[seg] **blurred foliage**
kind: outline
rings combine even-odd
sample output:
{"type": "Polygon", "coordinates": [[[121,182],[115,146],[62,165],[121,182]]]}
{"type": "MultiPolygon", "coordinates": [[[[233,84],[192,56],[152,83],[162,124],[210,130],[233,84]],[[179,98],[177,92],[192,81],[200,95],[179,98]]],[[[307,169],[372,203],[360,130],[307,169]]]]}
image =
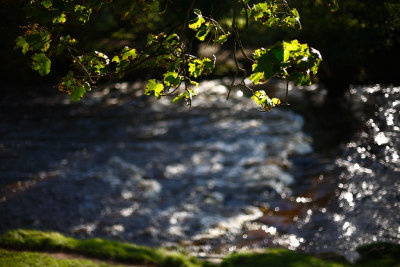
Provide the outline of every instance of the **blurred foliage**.
{"type": "Polygon", "coordinates": [[[333,7],[320,0],[292,0],[291,4],[297,8],[302,16],[303,31],[298,36],[300,41],[305,40],[313,46],[319,49],[324,58],[319,73],[320,80],[329,88],[331,93],[340,93],[348,89],[349,84],[360,84],[373,83],[400,84],[400,74],[396,64],[400,59],[400,3],[396,0],[384,0],[380,1],[372,0],[357,1],[349,0],[341,0],[335,1],[339,8],[334,8],[334,12],[327,12],[327,7],[333,7]]]}
{"type": "MultiPolygon", "coordinates": [[[[302,42],[306,42],[320,51],[323,57],[318,74],[319,81],[327,87],[332,95],[341,94],[348,89],[349,84],[369,84],[373,83],[394,84],[400,84],[400,77],[397,65],[400,59],[400,4],[398,0],[367,0],[363,1],[343,0],[292,0],[288,3],[298,10],[302,31],[284,28],[273,28],[266,34],[260,34],[263,29],[262,25],[256,24],[249,25],[248,29],[241,34],[245,46],[256,47],[260,45],[271,45],[277,40],[290,40],[295,38],[302,42]]],[[[243,20],[240,27],[245,28],[245,24],[243,20]]]]}

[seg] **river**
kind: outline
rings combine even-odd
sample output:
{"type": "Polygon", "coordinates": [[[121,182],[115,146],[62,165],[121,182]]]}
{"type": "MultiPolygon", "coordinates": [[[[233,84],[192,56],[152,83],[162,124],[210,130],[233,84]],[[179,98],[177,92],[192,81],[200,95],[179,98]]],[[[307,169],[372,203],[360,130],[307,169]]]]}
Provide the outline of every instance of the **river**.
{"type": "MultiPolygon", "coordinates": [[[[400,242],[400,187],[399,138],[400,88],[374,86],[352,87],[344,101],[354,115],[356,128],[349,140],[344,140],[329,157],[314,148],[319,135],[304,133],[305,118],[289,108],[278,108],[270,112],[259,112],[254,104],[239,90],[235,89],[226,102],[228,79],[201,82],[191,108],[183,104],[171,104],[169,99],[154,100],[142,94],[143,83],[118,83],[90,93],[81,103],[71,103],[62,95],[26,97],[6,97],[1,100],[0,125],[0,232],[18,228],[29,228],[59,231],[79,238],[104,237],[154,246],[181,246],[198,256],[219,255],[243,249],[271,247],[282,247],[310,252],[335,252],[353,260],[357,258],[355,249],[358,245],[379,241],[400,242]]],[[[304,89],[294,89],[291,94],[306,102],[304,89]]],[[[340,133],[341,129],[334,128],[320,132],[325,135],[340,133]]],[[[323,91],[315,87],[314,94],[327,101],[323,91]]]]}

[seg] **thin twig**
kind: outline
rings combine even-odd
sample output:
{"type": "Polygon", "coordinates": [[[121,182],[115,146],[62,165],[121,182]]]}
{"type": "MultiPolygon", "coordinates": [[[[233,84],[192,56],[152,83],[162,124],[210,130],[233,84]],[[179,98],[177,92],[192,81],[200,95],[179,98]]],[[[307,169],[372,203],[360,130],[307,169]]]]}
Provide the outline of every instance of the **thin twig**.
{"type": "Polygon", "coordinates": [[[236,42],[234,42],[234,52],[233,50],[234,61],[236,66],[236,70],[230,86],[229,85],[229,89],[226,100],[229,100],[230,94],[232,90],[235,85],[235,81],[238,73],[238,71],[240,68],[237,61],[236,54],[236,42]]]}
{"type": "Polygon", "coordinates": [[[159,12],[159,15],[161,15],[165,14],[168,8],[169,0],[166,0],[166,1],[165,5],[164,10],[159,12]]]}
{"type": "Polygon", "coordinates": [[[286,107],[288,104],[288,93],[289,79],[286,79],[286,88],[285,103],[286,107]]]}
{"type": "Polygon", "coordinates": [[[67,49],[72,58],[80,65],[87,75],[89,79],[89,81],[93,84],[95,83],[92,79],[90,74],[83,64],[73,55],[71,51],[69,46],[67,46],[67,49]]]}
{"type": "Polygon", "coordinates": [[[244,0],[241,0],[242,6],[243,4],[243,9],[245,10],[246,20],[246,25],[245,27],[247,30],[249,21],[248,18],[248,5],[247,5],[242,1],[244,0]]]}
{"type": "Polygon", "coordinates": [[[239,33],[236,22],[237,12],[237,0],[233,0],[234,4],[233,5],[233,13],[232,26],[235,37],[235,40],[239,46],[241,52],[244,57],[244,58],[253,63],[254,63],[254,60],[253,60],[247,56],[245,52],[242,44],[240,38],[239,33]]]}

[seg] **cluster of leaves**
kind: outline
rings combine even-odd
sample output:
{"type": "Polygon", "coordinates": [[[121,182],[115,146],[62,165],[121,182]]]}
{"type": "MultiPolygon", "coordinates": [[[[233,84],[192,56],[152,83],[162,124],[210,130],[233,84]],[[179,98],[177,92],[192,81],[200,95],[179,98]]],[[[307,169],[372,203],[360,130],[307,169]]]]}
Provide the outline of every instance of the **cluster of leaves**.
{"type": "Polygon", "coordinates": [[[87,91],[90,91],[90,85],[88,82],[75,78],[74,74],[71,70],[64,78],[62,78],[60,83],[58,86],[59,90],[68,93],[70,96],[71,101],[79,101],[87,91]]]}
{"type": "Polygon", "coordinates": [[[254,63],[252,67],[253,72],[250,76],[250,79],[256,84],[263,82],[272,77],[280,77],[294,81],[296,85],[311,85],[311,75],[317,73],[319,65],[322,59],[320,53],[316,50],[312,48],[310,49],[307,44],[300,44],[297,40],[293,40],[290,42],[279,42],[268,49],[257,49],[254,53],[254,63]]]}
{"type": "Polygon", "coordinates": [[[268,27],[276,27],[301,28],[299,12],[294,8],[289,7],[286,1],[271,0],[265,2],[254,4],[252,8],[249,8],[248,16],[268,27]]]}
{"type": "Polygon", "coordinates": [[[150,67],[155,67],[164,68],[165,70],[160,79],[150,79],[148,85],[147,83],[145,94],[149,95],[154,94],[157,99],[165,95],[171,95],[180,89],[183,91],[176,96],[173,100],[174,103],[179,101],[185,99],[188,105],[191,105],[192,98],[195,94],[194,90],[189,87],[192,86],[196,86],[199,84],[192,79],[205,75],[210,74],[215,66],[215,58],[199,58],[185,53],[185,46],[177,34],[166,35],[165,33],[161,33],[159,36],[149,35],[147,45],[151,47],[155,45],[145,56],[146,60],[145,64],[150,67]],[[154,60],[148,59],[154,56],[154,60]]]}
{"type": "MultiPolygon", "coordinates": [[[[317,74],[319,65],[322,60],[321,54],[315,48],[309,48],[307,44],[301,44],[296,39],[288,42],[284,41],[279,41],[267,49],[261,48],[254,51],[252,63],[252,73],[248,78],[255,84],[264,83],[269,79],[275,77],[279,77],[293,82],[297,85],[307,86],[312,84],[312,76],[317,74]]],[[[252,18],[256,21],[267,27],[280,27],[290,29],[301,29],[300,16],[296,8],[290,8],[286,1],[272,0],[254,4],[250,7],[247,0],[242,2],[244,7],[242,13],[246,14],[246,18],[252,18]]],[[[266,111],[270,111],[273,107],[281,105],[281,100],[274,98],[270,98],[265,91],[258,91],[253,93],[252,99],[266,111]]],[[[285,105],[287,103],[287,91],[286,93],[285,105]]]]}
{"type": "MultiPolygon", "coordinates": [[[[32,68],[43,76],[50,73],[52,57],[66,52],[71,58],[74,70],[69,71],[60,81],[59,90],[69,94],[71,101],[78,101],[98,82],[105,79],[122,78],[133,71],[142,68],[155,68],[165,70],[160,74],[149,80],[144,94],[153,95],[158,99],[167,95],[174,95],[173,102],[185,100],[189,106],[195,93],[192,86],[197,86],[195,79],[213,72],[216,60],[215,56],[209,57],[190,55],[190,44],[175,32],[170,33],[148,34],[145,46],[141,48],[123,47],[120,51],[108,55],[104,52],[96,51],[83,52],[79,49],[77,39],[64,32],[69,23],[86,24],[94,14],[104,7],[110,8],[124,20],[137,20],[148,14],[161,16],[163,12],[159,12],[160,0],[137,0],[133,1],[119,0],[114,1],[102,0],[72,1],[56,0],[31,1],[29,18],[34,22],[25,27],[25,33],[16,39],[16,43],[23,53],[32,55],[32,68]]],[[[280,77],[294,81],[298,84],[305,85],[311,84],[311,76],[316,74],[321,58],[318,51],[296,41],[279,42],[267,49],[262,48],[255,50],[253,60],[245,55],[236,25],[237,3],[242,5],[242,15],[247,21],[251,19],[268,27],[301,28],[299,14],[296,9],[290,8],[285,0],[273,0],[255,1],[251,7],[248,0],[234,1],[233,10],[232,34],[221,26],[214,18],[204,16],[199,9],[194,9],[195,19],[189,20],[180,22],[193,32],[197,41],[222,45],[233,36],[235,47],[233,52],[237,67],[242,70],[236,59],[236,46],[238,45],[245,56],[253,65],[253,73],[249,77],[256,84],[273,77],[280,77]]],[[[280,104],[280,100],[268,97],[266,92],[253,92],[253,100],[267,111],[280,104]]],[[[188,11],[193,8],[193,2],[188,11]]]]}
{"type": "Polygon", "coordinates": [[[296,7],[302,16],[301,20],[303,28],[298,38],[303,42],[311,43],[321,51],[324,59],[323,67],[318,71],[318,80],[326,86],[331,97],[340,96],[348,90],[348,84],[369,84],[373,83],[400,84],[400,76],[394,71],[397,63],[400,59],[400,5],[398,0],[385,0],[381,1],[369,0],[360,1],[346,0],[324,0],[320,1],[310,0],[292,0],[291,6],[296,7]],[[326,12],[330,9],[337,12],[326,12]]]}
{"type": "Polygon", "coordinates": [[[26,30],[24,35],[20,36],[16,39],[16,43],[17,47],[21,48],[24,55],[31,51],[32,55],[32,69],[38,71],[41,76],[47,75],[50,71],[51,62],[49,58],[46,56],[45,52],[49,50],[50,45],[51,41],[51,35],[47,29],[40,27],[36,24],[25,27],[26,30]]]}
{"type": "Polygon", "coordinates": [[[197,17],[193,20],[191,22],[188,26],[192,30],[196,31],[196,38],[203,42],[210,33],[210,40],[213,39],[213,42],[217,44],[221,44],[225,43],[228,39],[230,32],[225,32],[224,30],[214,19],[210,18],[204,17],[199,9],[194,9],[194,13],[197,17]]]}
{"type": "Polygon", "coordinates": [[[269,111],[270,110],[274,107],[280,105],[281,103],[280,99],[276,98],[270,98],[263,89],[258,91],[256,91],[252,97],[252,98],[256,103],[258,105],[262,107],[265,111],[269,111]]]}
{"type": "Polygon", "coordinates": [[[384,4],[390,16],[390,23],[391,23],[393,28],[398,27],[400,26],[400,3],[393,3],[385,2],[384,4]]]}

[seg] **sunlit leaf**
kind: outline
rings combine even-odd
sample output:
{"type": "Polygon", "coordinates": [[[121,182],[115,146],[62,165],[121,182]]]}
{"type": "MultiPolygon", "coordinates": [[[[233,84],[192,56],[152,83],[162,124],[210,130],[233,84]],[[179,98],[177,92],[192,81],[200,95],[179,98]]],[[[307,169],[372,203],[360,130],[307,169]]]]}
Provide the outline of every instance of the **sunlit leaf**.
{"type": "Polygon", "coordinates": [[[177,87],[180,83],[181,82],[181,78],[180,78],[178,73],[176,72],[168,72],[164,74],[164,84],[167,86],[177,87]]]}
{"type": "Polygon", "coordinates": [[[153,92],[155,96],[158,100],[160,98],[164,89],[164,85],[163,84],[158,82],[154,79],[150,79],[148,85],[147,83],[145,94],[147,95],[151,95],[153,92]]]}
{"type": "Polygon", "coordinates": [[[188,27],[191,29],[196,30],[201,27],[204,22],[205,24],[205,20],[201,15],[197,15],[199,16],[194,20],[194,22],[189,24],[188,27]]]}
{"type": "Polygon", "coordinates": [[[219,36],[217,40],[215,42],[219,44],[222,44],[226,42],[227,41],[230,34],[229,32],[225,34],[219,36]]]}
{"type": "Polygon", "coordinates": [[[265,81],[265,77],[263,73],[264,72],[256,72],[252,74],[251,74],[249,78],[254,84],[259,84],[257,83],[263,82],[265,81]]]}
{"type": "Polygon", "coordinates": [[[122,60],[126,60],[128,59],[132,60],[136,58],[137,57],[136,50],[137,49],[130,49],[129,47],[125,47],[122,51],[121,53],[122,55],[122,60]]]}
{"type": "Polygon", "coordinates": [[[256,103],[257,105],[261,106],[264,110],[268,111],[280,104],[282,102],[277,98],[272,98],[272,99],[267,95],[265,91],[261,90],[260,91],[256,91],[252,98],[256,103]]]}
{"type": "Polygon", "coordinates": [[[288,42],[278,42],[266,50],[264,49],[259,49],[255,51],[253,56],[255,60],[252,68],[254,73],[250,75],[250,79],[256,84],[266,79],[273,77],[277,77],[286,78],[294,82],[298,85],[311,85],[311,74],[316,74],[320,63],[322,59],[320,53],[316,50],[312,48],[310,49],[307,44],[302,44],[295,40],[288,42]]]}
{"type": "Polygon", "coordinates": [[[175,103],[176,103],[182,100],[183,99],[184,99],[186,92],[182,93],[181,93],[176,97],[174,98],[172,102],[175,103]]]}
{"type": "Polygon", "coordinates": [[[119,63],[120,62],[120,58],[118,56],[114,56],[112,59],[112,63],[113,62],[119,63]]]}
{"type": "Polygon", "coordinates": [[[200,40],[200,41],[204,41],[206,37],[209,33],[211,29],[209,25],[209,23],[206,23],[202,25],[198,31],[196,35],[196,38],[200,40]]]}
{"type": "Polygon", "coordinates": [[[53,24],[64,24],[66,21],[66,14],[64,13],[62,13],[58,16],[54,17],[53,22],[53,24]]]}
{"type": "Polygon", "coordinates": [[[44,0],[40,3],[47,9],[50,9],[52,7],[52,3],[51,0],[44,0]]]}
{"type": "Polygon", "coordinates": [[[215,57],[214,55],[213,59],[208,58],[198,59],[191,60],[188,64],[189,68],[189,71],[190,75],[196,78],[202,75],[210,74],[215,66],[215,57]]]}

